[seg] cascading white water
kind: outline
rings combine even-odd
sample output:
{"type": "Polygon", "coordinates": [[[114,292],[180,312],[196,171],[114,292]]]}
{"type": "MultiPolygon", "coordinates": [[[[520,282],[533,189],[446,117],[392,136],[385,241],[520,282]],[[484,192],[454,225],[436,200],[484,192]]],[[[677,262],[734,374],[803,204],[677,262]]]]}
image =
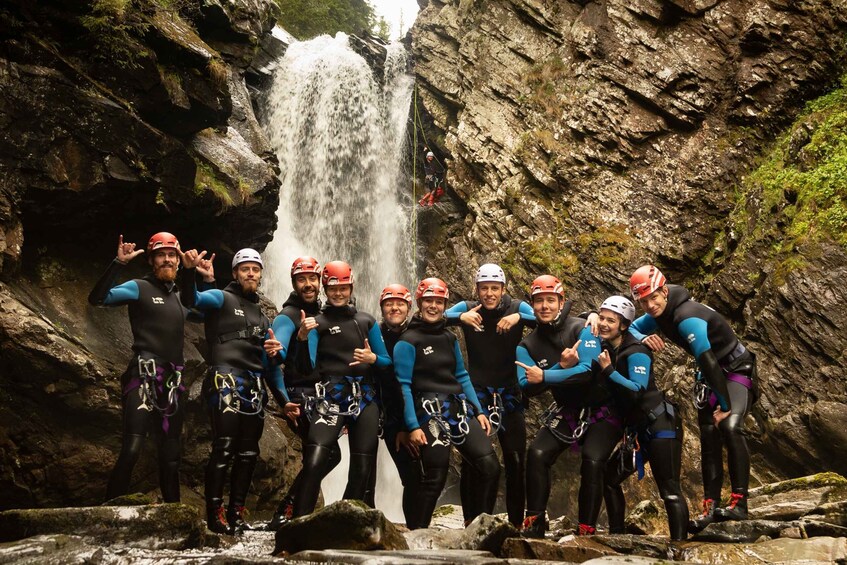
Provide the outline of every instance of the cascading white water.
{"type": "MultiPolygon", "coordinates": [[[[296,256],[311,255],[323,263],[333,260],[345,260],[353,266],[357,307],[379,318],[378,295],[383,286],[397,281],[411,288],[415,277],[407,212],[412,200],[404,186],[404,162],[408,152],[406,131],[414,79],[406,73],[406,52],[399,43],[388,46],[383,87],[378,84],[365,60],[350,48],[347,35],[340,33],[334,38],[327,36],[291,44],[277,70],[268,99],[267,127],[271,143],[279,157],[282,181],[277,231],[265,252],[265,293],[277,304],[282,304],[291,289],[289,267],[296,256]]],[[[391,520],[402,521],[400,482],[388,454],[380,441],[376,504],[391,520]]],[[[343,461],[322,485],[325,501],[339,500],[346,484],[347,463],[346,438],[342,438],[343,461]]]]}

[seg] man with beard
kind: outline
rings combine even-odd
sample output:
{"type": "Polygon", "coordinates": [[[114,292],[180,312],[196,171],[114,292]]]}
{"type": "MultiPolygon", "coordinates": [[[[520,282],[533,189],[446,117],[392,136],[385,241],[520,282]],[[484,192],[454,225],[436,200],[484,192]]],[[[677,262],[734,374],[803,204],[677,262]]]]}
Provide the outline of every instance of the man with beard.
{"type": "MultiPolygon", "coordinates": [[[[106,501],[128,493],[133,469],[142,451],[144,440],[152,424],[157,438],[160,488],[164,502],[178,502],[180,498],[179,481],[180,439],[184,416],[180,398],[184,388],[182,384],[184,322],[188,311],[180,304],[179,291],[174,283],[180,261],[180,249],[178,239],[167,231],[152,235],[147,245],[148,261],[154,271],[150,275],[115,286],[118,277],[128,263],[145,250],[136,248],[136,243],[125,243],[121,234],[116,257],[90,293],[88,302],[95,306],[118,306],[127,305],[133,337],[133,358],[121,378],[123,421],[123,431],[121,451],[108,482],[106,501]]],[[[197,266],[207,283],[215,281],[211,261],[204,261],[197,266]]]]}
{"type": "MultiPolygon", "coordinates": [[[[185,307],[194,307],[205,312],[205,335],[209,346],[208,369],[203,389],[209,405],[213,437],[210,459],[206,470],[205,491],[208,528],[217,533],[239,534],[250,527],[243,520],[247,495],[259,454],[259,440],[264,428],[265,379],[272,368],[264,349],[270,325],[259,304],[258,288],[262,277],[263,263],[258,251],[246,247],[236,253],[232,262],[233,281],[222,290],[214,289],[197,293],[194,284],[194,269],[206,253],[190,250],[184,254],[183,292],[181,298],[185,307]],[[229,505],[224,512],[223,495],[225,479],[232,461],[229,505]]],[[[287,397],[282,389],[281,400],[287,406],[287,397]]]]}
{"type": "MultiPolygon", "coordinates": [[[[305,445],[311,422],[308,406],[314,401],[315,392],[315,384],[320,382],[320,375],[315,371],[304,373],[298,370],[290,356],[294,353],[298,332],[303,328],[304,340],[310,329],[316,327],[315,318],[320,312],[321,306],[319,296],[321,268],[317,260],[313,257],[303,256],[294,260],[290,272],[293,290],[283,305],[282,309],[273,322],[272,331],[281,344],[278,359],[285,363],[283,371],[284,385],[287,389],[288,395],[299,408],[294,414],[296,418],[290,421],[289,425],[305,445]]],[[[294,495],[298,490],[303,480],[302,468],[280,503],[272,519],[267,526],[268,531],[277,531],[281,524],[293,516],[294,504],[294,495]]],[[[337,466],[342,458],[337,443],[332,446],[329,460],[324,471],[324,477],[337,466]]]]}

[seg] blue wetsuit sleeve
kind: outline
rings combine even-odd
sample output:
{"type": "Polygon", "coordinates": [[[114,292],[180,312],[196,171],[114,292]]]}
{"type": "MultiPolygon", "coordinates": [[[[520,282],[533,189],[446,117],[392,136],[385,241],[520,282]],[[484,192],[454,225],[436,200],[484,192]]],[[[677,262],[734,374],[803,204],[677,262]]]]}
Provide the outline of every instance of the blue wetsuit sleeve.
{"type": "Polygon", "coordinates": [[[277,340],[282,344],[282,348],[279,353],[281,360],[285,360],[289,352],[287,349],[290,343],[292,335],[295,333],[296,329],[292,320],[287,315],[277,315],[272,324],[272,329],[277,340]]]}
{"type": "Polygon", "coordinates": [[[271,389],[272,394],[279,404],[283,406],[282,402],[289,403],[289,399],[282,374],[281,367],[268,358],[266,353],[263,349],[262,356],[262,362],[265,369],[265,374],[266,382],[271,389]]]}
{"type": "Polygon", "coordinates": [[[483,410],[481,406],[477,395],[465,366],[458,341],[457,339],[454,343],[454,354],[456,361],[454,374],[456,379],[462,387],[463,391],[467,398],[473,405],[477,411],[477,414],[487,414],[483,410]]]}
{"type": "Polygon", "coordinates": [[[199,292],[195,292],[194,308],[202,310],[220,309],[223,305],[224,300],[223,291],[215,289],[199,292]]]}
{"type": "Polygon", "coordinates": [[[458,320],[462,314],[468,311],[467,302],[463,301],[456,304],[450,308],[445,312],[445,317],[449,320],[458,320]]]}
{"type": "Polygon", "coordinates": [[[522,320],[526,321],[535,322],[536,320],[533,309],[530,305],[522,301],[519,306],[519,313],[522,320]]]}
{"type": "Polygon", "coordinates": [[[579,361],[576,365],[568,369],[556,368],[548,369],[544,371],[544,382],[550,384],[560,384],[564,383],[568,380],[580,376],[584,376],[591,373],[592,362],[595,362],[602,350],[600,344],[600,340],[592,335],[590,327],[586,327],[579,333],[579,339],[580,343],[577,349],[579,361]]]}
{"type": "Polygon", "coordinates": [[[320,338],[318,333],[316,329],[309,330],[307,344],[308,342],[308,358],[311,364],[310,369],[315,367],[316,365],[317,352],[319,344],[320,338]]]}
{"type": "Polygon", "coordinates": [[[131,280],[114,287],[107,293],[101,304],[105,306],[119,306],[138,300],[139,296],[138,284],[133,280],[131,280]]]}
{"type": "Polygon", "coordinates": [[[639,341],[643,341],[643,339],[649,335],[656,333],[658,326],[655,319],[651,316],[645,314],[634,321],[630,326],[628,331],[639,341]]]}
{"type": "MultiPolygon", "coordinates": [[[[703,370],[703,364],[700,360],[704,354],[712,350],[711,344],[708,338],[708,323],[704,319],[696,317],[683,319],[677,326],[679,334],[685,337],[690,351],[698,362],[698,366],[703,370]]],[[[726,377],[722,374],[710,374],[704,375],[713,392],[717,397],[719,405],[723,411],[729,410],[729,401],[715,388],[719,388],[712,382],[716,379],[722,381],[726,377]]],[[[720,373],[719,367],[714,363],[712,368],[716,373],[720,373]]]]}
{"type": "Polygon", "coordinates": [[[368,340],[371,350],[377,358],[373,366],[380,367],[388,367],[392,365],[392,360],[387,350],[379,327],[377,324],[373,324],[368,333],[368,340]]]}
{"type": "Polygon", "coordinates": [[[395,345],[393,354],[395,373],[397,379],[401,387],[404,403],[403,411],[406,427],[410,432],[420,428],[420,425],[417,419],[412,391],[412,380],[416,354],[414,346],[407,342],[401,340],[395,345]]]}
{"type": "MultiPolygon", "coordinates": [[[[536,364],[529,354],[527,349],[519,344],[516,349],[516,360],[528,366],[535,366],[536,364]]],[[[529,384],[526,377],[526,369],[519,365],[516,365],[517,371],[517,376],[519,385],[522,389],[527,387],[529,384]]]]}
{"type": "Polygon", "coordinates": [[[612,371],[609,377],[611,381],[631,391],[635,392],[646,389],[648,384],[651,364],[650,358],[647,354],[641,353],[635,353],[627,358],[628,373],[627,377],[622,376],[618,371],[612,371]]]}

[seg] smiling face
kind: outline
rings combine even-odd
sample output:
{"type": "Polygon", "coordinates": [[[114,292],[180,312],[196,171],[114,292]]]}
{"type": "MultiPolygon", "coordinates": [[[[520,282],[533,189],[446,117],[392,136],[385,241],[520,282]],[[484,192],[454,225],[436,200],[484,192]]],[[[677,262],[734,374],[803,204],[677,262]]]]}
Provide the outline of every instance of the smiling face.
{"type": "Polygon", "coordinates": [[[177,250],[170,248],[154,250],[148,260],[153,269],[154,276],[159,280],[165,282],[173,282],[176,278],[178,269],[180,262],[180,258],[177,250]]]}
{"type": "Polygon", "coordinates": [[[598,313],[598,328],[600,337],[616,346],[620,340],[626,328],[620,315],[608,309],[601,309],[598,313]]]}
{"type": "Polygon", "coordinates": [[[480,303],[482,304],[484,309],[491,310],[497,308],[501,301],[504,293],[504,287],[503,283],[497,282],[482,282],[477,285],[477,291],[480,303]]]}
{"type": "Polygon", "coordinates": [[[313,303],[317,301],[319,288],[319,276],[314,273],[302,273],[294,276],[292,280],[294,290],[301,299],[306,303],[313,303]]]}
{"type": "Polygon", "coordinates": [[[425,297],[419,300],[419,309],[421,317],[424,322],[432,323],[440,321],[443,317],[446,306],[446,299],[439,297],[425,297]]]}
{"type": "Polygon", "coordinates": [[[654,318],[661,316],[665,310],[667,306],[668,293],[669,291],[667,286],[663,286],[652,293],[638,300],[638,302],[644,312],[654,318]]]}
{"type": "Polygon", "coordinates": [[[241,286],[242,290],[245,294],[256,293],[262,276],[262,268],[257,262],[245,262],[237,265],[233,271],[233,277],[237,283],[241,286]]]}
{"type": "Polygon", "coordinates": [[[328,303],[332,306],[345,306],[349,304],[352,293],[352,284],[342,284],[340,285],[333,285],[325,287],[325,291],[328,303]]]}
{"type": "Polygon", "coordinates": [[[387,298],[381,304],[381,309],[383,318],[389,328],[397,328],[403,325],[407,318],[410,310],[408,301],[398,298],[387,298]]]}
{"type": "Polygon", "coordinates": [[[532,306],[537,320],[542,323],[549,323],[553,321],[561,310],[564,303],[563,299],[559,295],[552,293],[535,294],[532,298],[532,306]]]}

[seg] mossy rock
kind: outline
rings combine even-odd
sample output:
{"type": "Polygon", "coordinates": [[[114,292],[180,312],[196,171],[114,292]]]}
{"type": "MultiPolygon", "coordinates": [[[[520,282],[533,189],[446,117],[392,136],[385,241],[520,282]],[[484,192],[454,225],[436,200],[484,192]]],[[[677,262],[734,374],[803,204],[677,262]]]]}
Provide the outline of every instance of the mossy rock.
{"type": "Polygon", "coordinates": [[[795,490],[806,491],[827,487],[838,487],[847,488],[847,479],[837,473],[831,472],[826,472],[813,475],[791,479],[784,481],[769,484],[750,490],[749,494],[752,501],[756,496],[765,495],[771,495],[795,490]]]}
{"type": "Polygon", "coordinates": [[[283,525],[277,532],[274,555],[295,553],[308,550],[342,549],[359,550],[382,550],[409,549],[405,539],[395,526],[378,510],[372,509],[360,501],[350,500],[342,500],[329,505],[311,514],[291,521],[283,525]]]}
{"type": "Polygon", "coordinates": [[[103,545],[122,544],[138,547],[158,549],[186,549],[202,546],[205,538],[205,525],[196,509],[183,504],[169,504],[138,506],[109,506],[76,508],[22,509],[0,512],[0,541],[12,541],[42,534],[64,534],[81,536],[103,545]]]}
{"type": "Polygon", "coordinates": [[[149,495],[142,493],[133,493],[114,498],[102,504],[102,506],[142,506],[154,504],[155,500],[149,495]]]}

